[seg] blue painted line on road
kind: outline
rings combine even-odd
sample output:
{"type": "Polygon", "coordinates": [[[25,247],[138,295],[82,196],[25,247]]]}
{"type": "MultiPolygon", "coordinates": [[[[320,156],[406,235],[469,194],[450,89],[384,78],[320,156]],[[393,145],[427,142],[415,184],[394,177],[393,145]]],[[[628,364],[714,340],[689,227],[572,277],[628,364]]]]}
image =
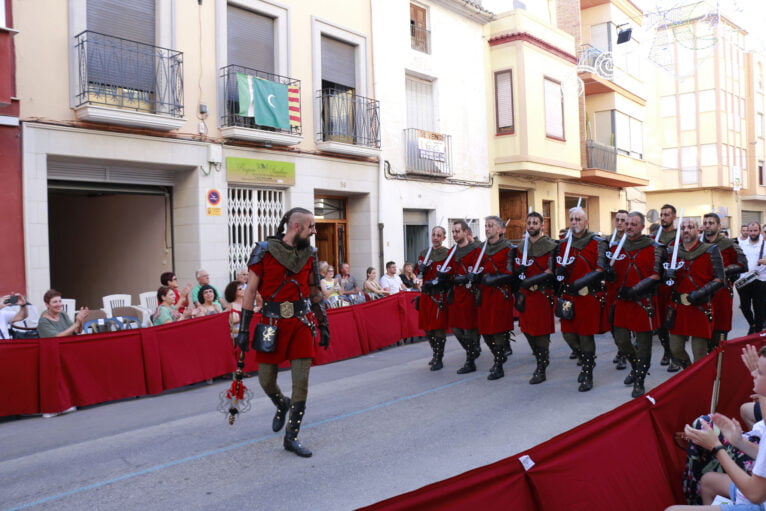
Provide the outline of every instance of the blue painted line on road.
{"type": "MultiPolygon", "coordinates": [[[[132,478],[166,469],[174,466],[248,446],[282,435],[282,433],[272,433],[258,438],[239,443],[158,465],[110,479],[77,488],[14,507],[5,509],[8,511],[15,511],[40,505],[76,494],[95,489],[132,478]]],[[[389,406],[405,401],[418,398],[478,378],[480,373],[472,376],[410,395],[403,396],[362,409],[304,425],[303,429],[312,428],[325,424],[342,420],[389,406]]]]}

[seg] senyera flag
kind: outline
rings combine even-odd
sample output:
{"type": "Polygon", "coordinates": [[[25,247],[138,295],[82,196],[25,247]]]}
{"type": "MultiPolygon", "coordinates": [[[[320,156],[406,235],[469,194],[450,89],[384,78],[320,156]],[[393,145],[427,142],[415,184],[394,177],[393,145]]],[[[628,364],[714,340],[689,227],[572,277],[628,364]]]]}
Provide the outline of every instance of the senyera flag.
{"type": "Polygon", "coordinates": [[[290,130],[290,120],[288,102],[288,89],[287,85],[282,84],[237,72],[237,81],[239,100],[239,110],[238,115],[246,117],[253,117],[257,125],[267,126],[288,131],[290,130]]]}

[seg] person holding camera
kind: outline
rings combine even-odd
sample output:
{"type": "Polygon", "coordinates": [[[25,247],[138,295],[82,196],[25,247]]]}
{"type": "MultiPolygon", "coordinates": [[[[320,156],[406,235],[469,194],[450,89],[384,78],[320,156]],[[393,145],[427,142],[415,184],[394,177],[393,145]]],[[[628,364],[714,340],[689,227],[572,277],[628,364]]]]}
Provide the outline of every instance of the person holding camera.
{"type": "Polygon", "coordinates": [[[40,338],[60,337],[73,335],[81,332],[89,311],[87,307],[82,307],[73,322],[63,310],[63,305],[60,292],[50,288],[44,295],[43,299],[47,309],[38,322],[38,330],[40,338]]]}
{"type": "Polygon", "coordinates": [[[0,302],[0,339],[12,339],[8,327],[13,323],[26,319],[28,314],[26,301],[22,295],[18,293],[13,293],[3,296],[0,302]],[[7,309],[12,306],[19,306],[19,311],[7,309]]]}

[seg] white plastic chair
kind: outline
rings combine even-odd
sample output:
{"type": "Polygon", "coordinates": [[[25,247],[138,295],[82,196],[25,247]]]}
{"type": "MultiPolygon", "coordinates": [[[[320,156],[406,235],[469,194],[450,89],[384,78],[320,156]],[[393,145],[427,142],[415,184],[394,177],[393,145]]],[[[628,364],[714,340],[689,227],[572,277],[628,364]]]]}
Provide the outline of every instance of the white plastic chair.
{"type": "Polygon", "coordinates": [[[153,311],[157,308],[158,304],[157,295],[157,291],[151,291],[147,292],[139,293],[139,304],[148,310],[153,311]]]}
{"type": "Polygon", "coordinates": [[[131,305],[131,295],[127,294],[115,294],[102,297],[103,305],[103,309],[107,316],[108,317],[114,316],[112,310],[114,307],[129,306],[131,305]]]}
{"type": "Polygon", "coordinates": [[[68,315],[70,320],[74,322],[76,310],[76,299],[63,299],[62,297],[61,301],[63,306],[63,311],[68,315]]]}

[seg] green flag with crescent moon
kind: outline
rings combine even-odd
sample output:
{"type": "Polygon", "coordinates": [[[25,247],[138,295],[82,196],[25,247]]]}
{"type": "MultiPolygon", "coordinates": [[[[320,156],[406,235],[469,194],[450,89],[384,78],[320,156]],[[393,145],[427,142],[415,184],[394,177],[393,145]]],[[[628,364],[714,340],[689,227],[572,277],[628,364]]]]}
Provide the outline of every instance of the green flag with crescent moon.
{"type": "Polygon", "coordinates": [[[290,131],[288,96],[288,89],[287,85],[282,84],[237,72],[237,84],[239,100],[239,107],[238,116],[253,117],[257,125],[267,126],[283,130],[290,131]]]}

